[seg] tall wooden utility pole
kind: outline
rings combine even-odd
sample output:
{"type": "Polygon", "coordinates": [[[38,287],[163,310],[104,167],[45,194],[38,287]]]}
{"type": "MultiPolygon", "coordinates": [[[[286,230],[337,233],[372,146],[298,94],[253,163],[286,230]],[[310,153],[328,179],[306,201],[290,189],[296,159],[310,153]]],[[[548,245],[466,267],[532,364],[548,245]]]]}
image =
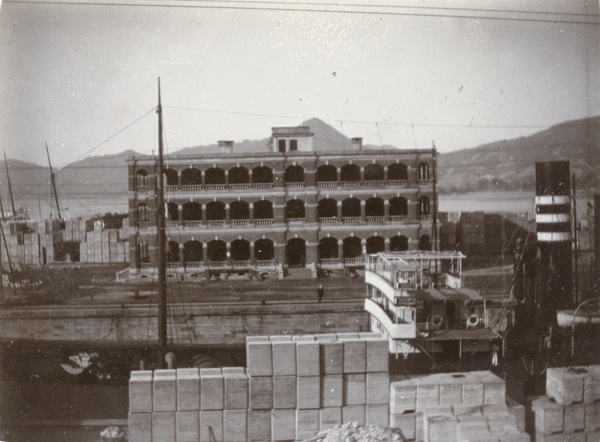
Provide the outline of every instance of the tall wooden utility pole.
{"type": "Polygon", "coordinates": [[[158,185],[157,212],[158,224],[157,228],[158,232],[158,274],[159,290],[158,313],[158,341],[160,352],[160,358],[159,365],[164,366],[167,349],[167,305],[166,282],[166,237],[165,224],[164,201],[163,151],[163,136],[162,113],[160,82],[160,78],[158,78],[158,105],[157,109],[158,117],[158,135],[159,139],[158,148],[158,185]]]}

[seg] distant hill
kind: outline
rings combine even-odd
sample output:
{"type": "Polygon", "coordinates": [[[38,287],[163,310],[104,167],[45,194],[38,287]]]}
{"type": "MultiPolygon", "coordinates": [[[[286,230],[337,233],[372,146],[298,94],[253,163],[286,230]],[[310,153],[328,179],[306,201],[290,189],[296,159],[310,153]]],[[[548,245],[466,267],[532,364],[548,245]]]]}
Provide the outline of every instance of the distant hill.
{"type": "MultiPolygon", "coordinates": [[[[527,137],[505,140],[439,155],[438,165],[439,189],[440,194],[463,193],[478,191],[502,191],[533,190],[535,181],[534,163],[538,161],[567,160],[571,161],[571,172],[576,175],[578,191],[600,192],[600,117],[562,123],[527,137]]],[[[102,212],[114,205],[114,211],[126,211],[127,187],[127,168],[125,160],[134,156],[141,156],[137,152],[130,150],[113,155],[94,156],[69,164],[55,174],[60,199],[75,201],[83,207],[88,207],[94,214],[94,204],[103,199],[102,212]]],[[[51,189],[49,168],[36,164],[8,159],[8,164],[12,187],[17,207],[20,201],[40,201],[44,204],[54,205],[51,189]]],[[[314,136],[314,145],[318,151],[351,150],[351,139],[316,117],[299,124],[309,127],[314,136]]],[[[234,152],[269,152],[270,137],[259,140],[245,140],[234,143],[234,152]]],[[[218,154],[218,144],[212,144],[207,146],[193,146],[174,151],[172,155],[218,154]]],[[[4,163],[0,162],[0,185],[4,208],[10,207],[4,163]]],[[[396,149],[390,145],[380,146],[365,144],[364,149],[396,149]]]]}
{"type": "Polygon", "coordinates": [[[533,190],[535,183],[535,162],[559,160],[570,160],[571,173],[576,175],[578,189],[596,192],[600,191],[600,116],[594,118],[565,122],[529,136],[486,144],[475,148],[455,151],[439,155],[438,167],[439,177],[439,188],[441,193],[448,193],[493,190],[533,190]]]}

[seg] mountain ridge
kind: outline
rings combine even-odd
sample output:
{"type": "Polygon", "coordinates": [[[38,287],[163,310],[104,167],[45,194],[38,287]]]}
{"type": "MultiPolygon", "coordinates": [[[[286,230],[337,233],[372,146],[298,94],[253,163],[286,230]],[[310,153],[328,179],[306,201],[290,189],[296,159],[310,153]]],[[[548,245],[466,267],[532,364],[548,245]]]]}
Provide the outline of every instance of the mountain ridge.
{"type": "MultiPolygon", "coordinates": [[[[600,192],[600,117],[567,121],[528,136],[494,142],[446,153],[438,153],[438,189],[441,194],[464,193],[479,191],[533,190],[535,179],[534,163],[538,161],[567,160],[571,161],[571,173],[575,174],[581,191],[600,192]]],[[[55,172],[59,196],[81,200],[115,199],[125,202],[128,189],[128,177],[125,159],[142,155],[132,150],[126,150],[116,154],[87,157],[70,164],[55,172]]],[[[50,204],[53,199],[50,183],[50,173],[48,167],[17,160],[7,160],[15,200],[45,200],[50,204]]],[[[352,150],[352,140],[318,118],[312,118],[299,124],[309,126],[314,136],[314,145],[320,151],[352,150]]],[[[244,140],[234,144],[234,151],[244,153],[269,151],[270,137],[257,140],[244,140]]],[[[170,155],[218,154],[218,143],[207,146],[191,146],[173,151],[170,155]]],[[[397,149],[390,145],[380,146],[366,144],[362,147],[366,150],[397,149]]],[[[0,173],[0,187],[7,189],[6,173],[0,173]]],[[[5,208],[9,206],[7,190],[1,194],[5,208]]]]}

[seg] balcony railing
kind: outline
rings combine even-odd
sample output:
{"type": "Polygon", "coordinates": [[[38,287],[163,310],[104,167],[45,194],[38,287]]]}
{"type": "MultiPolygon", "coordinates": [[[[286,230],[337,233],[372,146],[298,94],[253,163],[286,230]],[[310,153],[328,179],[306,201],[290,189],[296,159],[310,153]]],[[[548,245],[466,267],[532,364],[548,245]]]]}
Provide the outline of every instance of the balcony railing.
{"type": "Polygon", "coordinates": [[[252,187],[255,189],[269,189],[273,188],[273,183],[257,183],[252,185],[252,187]]]}
{"type": "Polygon", "coordinates": [[[400,216],[396,215],[394,216],[390,216],[390,221],[393,222],[400,222],[409,220],[407,215],[402,215],[400,216]]]}
{"type": "Polygon", "coordinates": [[[201,262],[185,262],[185,264],[184,264],[186,268],[202,268],[203,266],[203,262],[199,261],[201,262]]]}
{"type": "Polygon", "coordinates": [[[304,218],[288,218],[287,221],[290,224],[304,224],[306,221],[306,219],[304,218]]]}
{"type": "Polygon", "coordinates": [[[340,259],[338,258],[327,258],[325,259],[320,259],[320,265],[324,267],[328,267],[339,266],[340,264],[340,259]]]}
{"type": "Polygon", "coordinates": [[[419,221],[431,221],[431,215],[419,215],[419,221]]]}
{"type": "Polygon", "coordinates": [[[149,228],[150,224],[150,222],[148,221],[141,221],[137,222],[137,227],[140,228],[149,228]]]}
{"type": "Polygon", "coordinates": [[[148,186],[136,186],[135,189],[136,192],[140,193],[144,193],[148,192],[148,186]]]}
{"type": "Polygon", "coordinates": [[[305,186],[306,186],[304,182],[289,182],[285,184],[286,187],[290,189],[299,188],[305,188],[305,186]]]}
{"type": "Polygon", "coordinates": [[[406,180],[388,180],[387,182],[389,186],[394,187],[408,186],[408,181],[406,180]]]}
{"type": "Polygon", "coordinates": [[[352,216],[348,217],[343,217],[343,222],[346,223],[356,224],[361,222],[361,217],[359,216],[352,216]]]}
{"type": "Polygon", "coordinates": [[[180,225],[179,221],[167,221],[166,223],[166,227],[179,227],[180,225]]]}
{"type": "Polygon", "coordinates": [[[364,264],[364,258],[361,256],[362,257],[344,258],[344,264],[347,265],[351,265],[364,264]]]}
{"type": "Polygon", "coordinates": [[[337,223],[337,217],[322,217],[318,219],[318,222],[322,224],[333,224],[337,223]]]}
{"type": "Polygon", "coordinates": [[[239,184],[229,184],[229,188],[233,190],[241,190],[250,189],[251,187],[252,186],[248,183],[241,183],[239,184]]]}
{"type": "Polygon", "coordinates": [[[232,220],[232,225],[235,226],[248,225],[249,223],[249,219],[235,219],[237,220],[232,220]]]}
{"type": "Polygon", "coordinates": [[[385,181],[383,180],[365,180],[364,183],[365,186],[370,187],[382,187],[385,185],[385,181]]]}
{"type": "Polygon", "coordinates": [[[274,224],[274,219],[255,219],[255,224],[258,225],[270,225],[274,224]]]}
{"type": "Polygon", "coordinates": [[[225,220],[211,220],[207,221],[208,225],[212,227],[217,227],[224,226],[225,224],[225,220]]]}
{"type": "Polygon", "coordinates": [[[367,216],[366,219],[368,223],[383,223],[384,221],[384,217],[382,216],[367,216]]]}
{"type": "MultiPolygon", "coordinates": [[[[171,193],[180,191],[187,192],[225,190],[241,190],[252,189],[259,190],[272,189],[275,183],[238,183],[224,184],[197,184],[165,185],[165,191],[171,193]]],[[[335,188],[339,186],[345,188],[351,188],[363,186],[368,187],[404,187],[409,185],[408,180],[368,180],[346,181],[339,181],[319,181],[316,185],[320,188],[335,188]]],[[[285,187],[289,189],[298,189],[307,187],[305,182],[286,182],[285,187]]],[[[150,190],[148,186],[135,186],[135,192],[140,193],[146,193],[150,190]]],[[[428,185],[432,183],[431,179],[425,180],[417,180],[417,185],[428,185]]]]}
{"type": "Polygon", "coordinates": [[[338,184],[337,181],[328,181],[324,182],[317,182],[317,187],[322,188],[333,188],[337,187],[338,184]]]}
{"type": "Polygon", "coordinates": [[[176,269],[180,267],[180,263],[178,262],[168,262],[166,265],[168,269],[176,269]]]}
{"type": "Polygon", "coordinates": [[[273,260],[257,260],[256,262],[256,266],[261,268],[270,267],[274,267],[275,265],[275,261],[273,260]]]}
{"type": "Polygon", "coordinates": [[[209,184],[205,185],[205,187],[206,190],[225,190],[227,189],[227,185],[225,184],[209,184]]]}
{"type": "Polygon", "coordinates": [[[184,228],[185,227],[194,227],[201,226],[202,224],[202,220],[185,220],[187,221],[183,221],[184,228]]]}
{"type": "Polygon", "coordinates": [[[233,263],[233,267],[238,268],[247,268],[251,266],[251,261],[249,260],[234,260],[233,263]]]}
{"type": "Polygon", "coordinates": [[[209,261],[208,264],[209,268],[225,268],[226,266],[226,261],[209,261]]]}

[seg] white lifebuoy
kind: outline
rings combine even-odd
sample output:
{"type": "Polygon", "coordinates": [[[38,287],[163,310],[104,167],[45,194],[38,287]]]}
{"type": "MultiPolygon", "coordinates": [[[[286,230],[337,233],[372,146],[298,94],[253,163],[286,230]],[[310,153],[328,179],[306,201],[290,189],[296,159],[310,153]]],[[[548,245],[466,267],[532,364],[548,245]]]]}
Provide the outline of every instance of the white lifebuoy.
{"type": "Polygon", "coordinates": [[[443,318],[439,315],[432,315],[429,322],[432,328],[439,328],[443,323],[443,318]]]}
{"type": "Polygon", "coordinates": [[[467,327],[475,327],[479,324],[480,320],[479,316],[474,314],[473,313],[467,320],[467,327]]]}

